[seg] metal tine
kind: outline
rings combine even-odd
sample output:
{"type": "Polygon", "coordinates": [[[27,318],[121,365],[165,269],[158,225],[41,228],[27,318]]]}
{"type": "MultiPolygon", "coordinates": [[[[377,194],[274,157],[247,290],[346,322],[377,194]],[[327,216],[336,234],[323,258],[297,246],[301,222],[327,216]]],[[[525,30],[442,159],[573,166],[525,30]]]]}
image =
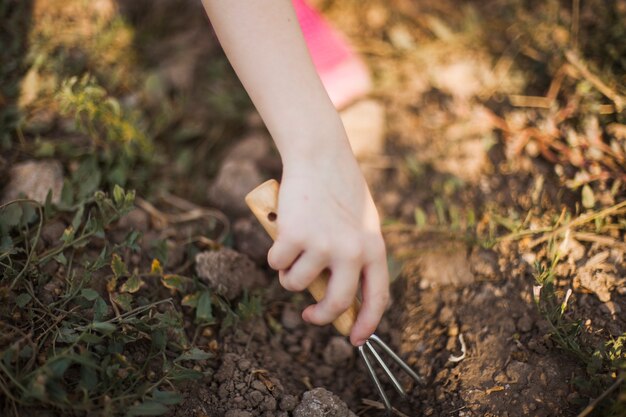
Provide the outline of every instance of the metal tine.
{"type": "Polygon", "coordinates": [[[403,388],[400,383],[392,372],[369,341],[366,341],[365,346],[366,346],[387,375],[396,390],[402,397],[407,396],[403,388]]]}
{"type": "Polygon", "coordinates": [[[375,334],[373,334],[367,339],[373,341],[377,344],[408,374],[417,382],[423,386],[426,382],[405,362],[384,342],[375,334]]]}
{"type": "Polygon", "coordinates": [[[380,397],[382,400],[387,411],[390,411],[392,408],[391,404],[380,382],[370,361],[366,354],[364,349],[364,345],[358,346],[358,351],[363,360],[365,364],[371,379],[376,387],[380,397]]]}

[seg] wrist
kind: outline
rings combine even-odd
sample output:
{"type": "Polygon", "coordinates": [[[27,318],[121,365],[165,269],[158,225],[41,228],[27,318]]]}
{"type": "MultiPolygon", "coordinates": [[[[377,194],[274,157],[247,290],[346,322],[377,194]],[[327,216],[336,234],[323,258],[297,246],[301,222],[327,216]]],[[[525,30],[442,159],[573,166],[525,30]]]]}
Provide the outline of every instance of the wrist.
{"type": "Polygon", "coordinates": [[[284,172],[288,174],[294,174],[313,170],[321,172],[345,165],[356,165],[356,161],[352,152],[346,133],[340,120],[335,123],[330,123],[320,126],[312,126],[289,137],[274,138],[282,159],[284,172]]]}

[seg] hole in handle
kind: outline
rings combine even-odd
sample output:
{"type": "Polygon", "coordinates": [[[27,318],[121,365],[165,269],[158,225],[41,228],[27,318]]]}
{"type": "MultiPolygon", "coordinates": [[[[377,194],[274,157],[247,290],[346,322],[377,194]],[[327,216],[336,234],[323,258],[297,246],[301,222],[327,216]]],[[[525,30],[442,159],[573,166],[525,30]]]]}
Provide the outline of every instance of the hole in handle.
{"type": "Polygon", "coordinates": [[[267,217],[269,221],[274,222],[277,218],[277,214],[275,212],[272,212],[268,213],[267,217]]]}

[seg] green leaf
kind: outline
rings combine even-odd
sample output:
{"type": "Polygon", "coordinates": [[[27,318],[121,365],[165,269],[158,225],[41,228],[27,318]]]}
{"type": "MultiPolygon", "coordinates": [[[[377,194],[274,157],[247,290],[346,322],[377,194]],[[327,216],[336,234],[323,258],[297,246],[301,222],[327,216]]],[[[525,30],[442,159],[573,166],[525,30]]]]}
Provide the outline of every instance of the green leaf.
{"type": "Polygon", "coordinates": [[[112,296],[112,300],[124,310],[129,312],[132,308],[132,297],[131,295],[127,293],[122,293],[124,294],[116,294],[112,296]]]}
{"type": "Polygon", "coordinates": [[[585,184],[582,189],[582,201],[583,207],[588,208],[586,209],[591,209],[595,206],[596,202],[595,196],[592,189],[591,188],[588,184],[585,184]]]}
{"type": "MultiPolygon", "coordinates": [[[[13,248],[13,241],[10,236],[6,235],[0,237],[0,251],[4,252],[9,250],[13,248]]],[[[0,229],[0,234],[2,231],[0,227],[0,229]]]]}
{"type": "Polygon", "coordinates": [[[66,266],[67,264],[67,260],[63,252],[61,252],[57,254],[53,259],[60,264],[66,266]]]}
{"type": "Polygon", "coordinates": [[[32,298],[30,294],[26,293],[21,293],[23,294],[18,295],[15,300],[17,306],[21,308],[25,306],[30,302],[32,298]]]}
{"type": "Polygon", "coordinates": [[[180,292],[185,292],[185,281],[189,281],[186,277],[174,274],[167,274],[162,277],[162,284],[167,288],[176,290],[180,292]]]}
{"type": "Polygon", "coordinates": [[[94,310],[94,320],[99,321],[100,321],[105,318],[108,313],[108,306],[102,297],[98,297],[95,301],[93,306],[94,310]]]}
{"type": "Polygon", "coordinates": [[[74,230],[78,230],[78,229],[81,225],[85,207],[83,203],[78,208],[73,218],[71,225],[74,230]]]}
{"type": "Polygon", "coordinates": [[[199,298],[200,296],[200,292],[195,292],[197,293],[189,294],[185,295],[180,303],[184,306],[195,308],[197,307],[199,298]]]}
{"type": "Polygon", "coordinates": [[[138,291],[144,284],[144,283],[138,275],[134,274],[121,286],[120,290],[121,292],[134,293],[138,291]]]}
{"type": "Polygon", "coordinates": [[[124,189],[117,184],[115,184],[113,191],[113,196],[114,202],[118,205],[122,204],[124,202],[125,194],[124,189]]]}
{"type": "Polygon", "coordinates": [[[73,205],[74,201],[73,191],[72,186],[69,180],[65,179],[63,184],[63,188],[62,188],[60,201],[62,206],[66,207],[70,207],[73,205]]]}
{"type": "Polygon", "coordinates": [[[111,268],[116,278],[129,275],[128,274],[128,270],[126,265],[118,254],[112,254],[111,268]]]}
{"type": "Polygon", "coordinates": [[[417,227],[421,228],[425,226],[427,221],[426,214],[420,207],[416,207],[414,213],[415,223],[417,227]]]}
{"type": "Polygon", "coordinates": [[[166,406],[156,401],[152,400],[147,400],[140,404],[132,406],[127,412],[127,416],[131,417],[134,416],[155,416],[164,414],[169,410],[166,406]]]}
{"type": "Polygon", "coordinates": [[[0,210],[0,224],[7,229],[19,225],[23,213],[22,209],[18,203],[9,204],[0,210]]]}
{"type": "Polygon", "coordinates": [[[102,337],[95,334],[86,332],[87,333],[83,333],[80,337],[80,340],[86,342],[86,343],[95,344],[102,342],[103,338],[102,337]]]}
{"type": "Polygon", "coordinates": [[[21,205],[21,207],[23,211],[20,221],[21,224],[28,224],[35,220],[37,216],[37,212],[36,208],[37,206],[31,203],[25,203],[21,205]]]}
{"type": "Polygon", "coordinates": [[[91,325],[92,328],[103,334],[108,335],[112,334],[117,328],[115,324],[107,322],[93,322],[91,325]]]}
{"type": "Polygon", "coordinates": [[[70,224],[64,231],[60,239],[63,243],[68,244],[74,238],[75,234],[75,230],[70,224]]]}
{"type": "Polygon", "coordinates": [[[203,376],[202,372],[196,371],[192,369],[185,368],[177,366],[168,373],[169,379],[174,381],[191,380],[195,380],[200,378],[203,376]]]}
{"type": "Polygon", "coordinates": [[[94,301],[95,299],[99,297],[99,293],[92,289],[86,288],[81,290],[81,296],[85,298],[90,301],[94,301]]]}
{"type": "Polygon", "coordinates": [[[60,358],[51,362],[48,366],[52,374],[56,378],[61,378],[73,361],[69,358],[60,358]]]}
{"type": "Polygon", "coordinates": [[[180,393],[171,391],[162,391],[156,390],[152,392],[152,396],[154,400],[162,404],[169,405],[174,405],[179,403],[182,401],[182,397],[180,393]]]}
{"type": "Polygon", "coordinates": [[[190,360],[194,361],[207,359],[213,357],[213,354],[209,352],[206,352],[196,347],[195,347],[190,350],[181,354],[178,358],[175,359],[175,362],[186,360],[190,360]]]}
{"type": "Polygon", "coordinates": [[[208,322],[213,321],[212,311],[211,296],[208,291],[203,291],[199,297],[197,306],[196,311],[196,320],[201,321],[208,322]]]}

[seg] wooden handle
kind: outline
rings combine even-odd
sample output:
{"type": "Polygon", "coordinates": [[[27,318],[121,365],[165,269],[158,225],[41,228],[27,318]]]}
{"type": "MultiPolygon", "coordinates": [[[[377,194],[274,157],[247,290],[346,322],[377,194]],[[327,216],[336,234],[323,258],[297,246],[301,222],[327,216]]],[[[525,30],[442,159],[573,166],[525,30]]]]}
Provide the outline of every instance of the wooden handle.
{"type": "MultiPolygon", "coordinates": [[[[279,183],[275,180],[270,180],[260,185],[248,194],[245,199],[246,203],[270,236],[275,240],[277,236],[277,226],[276,222],[277,218],[279,183]]],[[[333,322],[334,327],[344,336],[348,336],[355,322],[360,306],[359,301],[355,298],[351,306],[335,320],[333,322]]],[[[317,277],[307,288],[316,301],[320,301],[325,297],[329,277],[328,273],[324,272],[317,277]]]]}

